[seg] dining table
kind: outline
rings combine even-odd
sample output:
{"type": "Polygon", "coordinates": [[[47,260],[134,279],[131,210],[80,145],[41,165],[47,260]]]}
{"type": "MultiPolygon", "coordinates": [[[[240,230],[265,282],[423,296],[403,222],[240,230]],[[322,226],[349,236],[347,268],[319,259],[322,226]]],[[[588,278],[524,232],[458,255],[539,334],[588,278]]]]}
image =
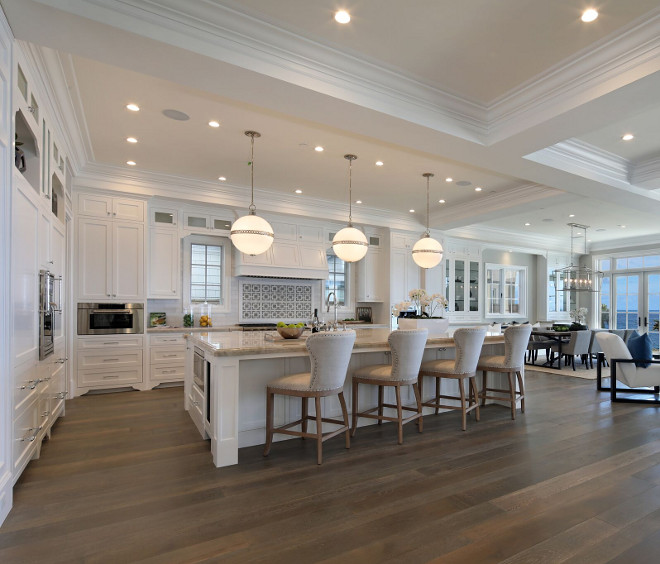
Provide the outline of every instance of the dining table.
{"type": "MultiPolygon", "coordinates": [[[[533,329],[530,338],[535,336],[547,338],[557,343],[558,349],[556,369],[561,369],[562,346],[570,340],[571,332],[569,331],[541,330],[533,329]]],[[[555,368],[554,363],[554,356],[549,357],[543,365],[540,365],[544,367],[555,368]]]]}

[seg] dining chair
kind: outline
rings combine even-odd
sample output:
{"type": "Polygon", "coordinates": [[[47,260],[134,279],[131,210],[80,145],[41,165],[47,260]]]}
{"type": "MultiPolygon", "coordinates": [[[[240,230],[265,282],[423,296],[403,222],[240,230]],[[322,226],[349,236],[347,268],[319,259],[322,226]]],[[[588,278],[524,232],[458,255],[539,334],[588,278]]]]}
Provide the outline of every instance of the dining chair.
{"type": "MultiPolygon", "coordinates": [[[[574,372],[575,370],[575,356],[580,356],[584,364],[586,369],[589,367],[587,361],[587,356],[589,352],[589,345],[591,337],[591,331],[587,330],[582,330],[578,331],[570,331],[570,341],[561,346],[561,351],[558,344],[554,344],[551,349],[553,354],[561,352],[562,355],[569,360],[574,372]]],[[[561,357],[559,360],[561,364],[561,357]]]]}
{"type": "Polygon", "coordinates": [[[306,345],[310,358],[311,372],[290,375],[278,378],[268,383],[267,387],[266,442],[263,455],[267,457],[270,452],[274,433],[298,436],[303,438],[315,438],[317,442],[317,464],[322,464],[322,442],[345,432],[346,449],[350,448],[349,419],[343,392],[344,385],[356,335],[355,331],[315,333],[307,337],[306,345]],[[275,394],[302,398],[302,416],[299,420],[274,428],[274,398],[275,394]],[[338,396],[344,420],[338,420],[322,417],[321,397],[338,396]],[[323,434],[322,426],[323,422],[339,425],[338,429],[323,434]],[[315,398],[315,417],[308,415],[308,398],[315,398]],[[307,433],[307,425],[310,420],[316,423],[315,433],[307,433]],[[301,431],[291,431],[291,427],[301,425],[301,431]]]}
{"type": "Polygon", "coordinates": [[[412,330],[398,330],[390,332],[388,339],[392,359],[390,364],[385,365],[381,364],[362,367],[353,374],[352,381],[352,436],[356,434],[358,417],[377,419],[379,426],[384,421],[397,422],[398,436],[398,445],[403,443],[403,425],[411,421],[418,420],[418,431],[422,433],[423,427],[421,399],[418,384],[418,376],[428,334],[428,329],[414,329],[412,330]],[[373,408],[360,412],[358,398],[359,384],[378,386],[378,405],[373,408]],[[414,407],[403,406],[401,399],[401,386],[411,386],[415,395],[416,403],[414,407]],[[393,387],[395,392],[396,405],[384,403],[384,391],[385,387],[393,387]],[[396,409],[397,415],[393,417],[384,415],[384,408],[396,409]],[[414,412],[409,417],[403,418],[403,410],[414,412]]]}

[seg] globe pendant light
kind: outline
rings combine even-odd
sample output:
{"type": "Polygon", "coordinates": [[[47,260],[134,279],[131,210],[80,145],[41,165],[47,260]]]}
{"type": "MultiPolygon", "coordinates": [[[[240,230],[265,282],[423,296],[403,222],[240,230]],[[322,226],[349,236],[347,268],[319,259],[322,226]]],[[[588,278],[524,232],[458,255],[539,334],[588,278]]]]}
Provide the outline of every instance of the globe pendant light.
{"type": "Polygon", "coordinates": [[[343,157],[349,161],[349,219],[348,226],[336,233],[332,243],[333,249],[337,257],[346,262],[355,262],[360,260],[366,255],[368,248],[368,243],[366,237],[363,232],[352,226],[352,161],[358,158],[354,155],[348,154],[343,157]]]}
{"type": "Polygon", "coordinates": [[[424,173],[423,175],[427,180],[427,193],[426,216],[426,231],[422,238],[415,243],[412,250],[412,256],[415,263],[422,268],[429,269],[435,267],[442,261],[443,255],[443,248],[441,244],[430,236],[429,219],[429,186],[430,178],[435,175],[432,173],[424,173]]]}
{"type": "Polygon", "coordinates": [[[236,220],[231,227],[230,235],[232,243],[240,251],[246,254],[253,256],[261,254],[267,251],[272,245],[274,238],[274,233],[270,224],[263,218],[256,215],[256,207],[254,203],[254,137],[261,137],[260,133],[253,131],[245,131],[245,135],[251,137],[251,159],[250,163],[251,173],[251,203],[249,207],[249,214],[236,220]]]}

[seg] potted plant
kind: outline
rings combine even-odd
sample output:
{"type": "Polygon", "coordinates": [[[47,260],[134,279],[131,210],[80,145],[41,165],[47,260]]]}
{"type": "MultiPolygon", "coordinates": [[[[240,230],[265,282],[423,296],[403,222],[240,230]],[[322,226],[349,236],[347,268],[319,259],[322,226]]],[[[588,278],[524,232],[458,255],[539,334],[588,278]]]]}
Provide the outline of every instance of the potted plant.
{"type": "Polygon", "coordinates": [[[398,325],[399,329],[404,329],[427,328],[429,332],[429,336],[439,336],[446,333],[449,325],[449,320],[440,315],[446,310],[448,303],[445,297],[440,294],[429,294],[423,289],[414,289],[409,292],[409,300],[398,303],[393,308],[393,313],[398,319],[398,325]]]}
{"type": "Polygon", "coordinates": [[[569,312],[569,315],[573,321],[570,327],[570,331],[586,330],[589,328],[584,323],[586,319],[588,311],[586,307],[582,307],[576,309],[569,312]]]}

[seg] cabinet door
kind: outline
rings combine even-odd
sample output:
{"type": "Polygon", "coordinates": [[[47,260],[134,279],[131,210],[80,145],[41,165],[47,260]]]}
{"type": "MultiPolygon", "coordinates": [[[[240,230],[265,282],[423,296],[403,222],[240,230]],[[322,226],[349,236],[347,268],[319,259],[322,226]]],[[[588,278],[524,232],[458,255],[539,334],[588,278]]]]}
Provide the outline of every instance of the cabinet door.
{"type": "Polygon", "coordinates": [[[208,216],[193,213],[186,212],[184,215],[184,229],[194,232],[201,232],[209,230],[210,221],[210,217],[208,216]]]}
{"type": "Polygon", "coordinates": [[[112,260],[112,222],[98,219],[79,219],[78,238],[79,298],[86,300],[98,300],[103,301],[112,296],[112,276],[111,272],[112,260]]]}
{"type": "Polygon", "coordinates": [[[78,211],[79,215],[82,215],[101,218],[109,218],[112,216],[113,210],[112,198],[108,196],[92,194],[79,194],[78,199],[78,211]]]}
{"type": "Polygon", "coordinates": [[[300,244],[299,249],[302,268],[322,268],[327,269],[327,257],[324,245],[314,244],[300,244]]]}
{"type": "Polygon", "coordinates": [[[49,211],[41,209],[39,217],[39,244],[38,252],[39,254],[39,262],[40,268],[47,270],[53,270],[53,262],[51,250],[51,215],[49,211]]]}
{"type": "Polygon", "coordinates": [[[380,273],[382,260],[381,253],[370,248],[366,256],[362,260],[357,263],[357,301],[364,302],[379,302],[383,301],[383,295],[382,288],[380,283],[383,278],[380,273]]]}
{"type": "Polygon", "coordinates": [[[298,245],[294,243],[288,243],[276,241],[272,244],[273,258],[273,266],[292,267],[300,266],[301,261],[300,260],[298,245]]]}
{"type": "Polygon", "coordinates": [[[176,230],[165,228],[153,228],[150,232],[149,265],[149,298],[178,298],[180,294],[180,283],[179,236],[176,230]]]}
{"type": "Polygon", "coordinates": [[[112,227],[113,248],[112,269],[113,274],[112,297],[124,300],[139,300],[144,298],[144,228],[142,224],[127,222],[115,222],[112,227]]]}
{"type": "Polygon", "coordinates": [[[58,222],[53,222],[51,232],[51,260],[53,261],[51,271],[58,277],[63,276],[65,272],[65,257],[66,241],[65,228],[58,222]]]}
{"type": "Polygon", "coordinates": [[[178,212],[175,209],[155,208],[150,211],[150,225],[156,227],[177,227],[178,212]]]}
{"type": "Polygon", "coordinates": [[[138,221],[143,223],[144,219],[144,201],[122,198],[114,198],[112,212],[114,218],[120,220],[138,221]]]}
{"type": "Polygon", "coordinates": [[[408,290],[406,279],[406,253],[405,249],[392,249],[391,254],[390,283],[390,300],[392,304],[407,300],[408,290]]]}

